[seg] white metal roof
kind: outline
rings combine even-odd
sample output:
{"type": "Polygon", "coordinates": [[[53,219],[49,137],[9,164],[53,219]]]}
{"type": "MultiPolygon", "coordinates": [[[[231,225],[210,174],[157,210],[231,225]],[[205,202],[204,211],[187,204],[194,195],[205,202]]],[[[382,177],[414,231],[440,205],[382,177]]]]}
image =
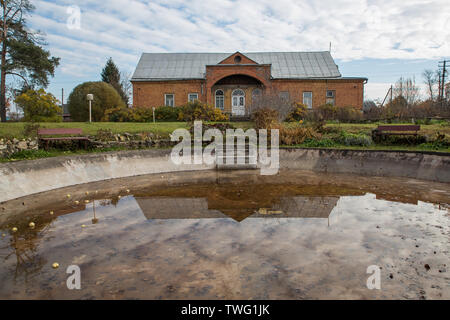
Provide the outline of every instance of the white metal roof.
{"type": "MultiPolygon", "coordinates": [[[[233,54],[234,53],[143,53],[131,81],[148,81],[176,79],[204,79],[207,65],[215,65],[233,54]]],[[[330,53],[327,51],[323,52],[275,52],[241,53],[259,64],[272,64],[272,77],[276,79],[309,78],[339,78],[341,75],[330,53]]]]}

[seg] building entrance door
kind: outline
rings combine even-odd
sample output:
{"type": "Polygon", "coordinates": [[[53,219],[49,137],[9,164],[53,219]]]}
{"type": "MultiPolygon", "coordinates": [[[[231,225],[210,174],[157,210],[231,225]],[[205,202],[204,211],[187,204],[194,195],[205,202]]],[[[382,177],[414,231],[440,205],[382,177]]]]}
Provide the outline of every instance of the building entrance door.
{"type": "Polygon", "coordinates": [[[242,89],[237,89],[232,92],[232,115],[235,116],[245,116],[245,93],[242,89]]]}

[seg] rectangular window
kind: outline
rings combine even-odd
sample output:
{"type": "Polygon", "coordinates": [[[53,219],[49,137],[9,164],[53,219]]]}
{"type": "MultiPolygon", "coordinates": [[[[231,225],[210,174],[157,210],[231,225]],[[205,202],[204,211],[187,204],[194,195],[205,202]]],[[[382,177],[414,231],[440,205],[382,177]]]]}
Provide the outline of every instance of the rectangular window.
{"type": "Polygon", "coordinates": [[[173,107],[175,106],[174,99],[174,94],[165,94],[165,106],[173,107]]]}
{"type": "Polygon", "coordinates": [[[222,110],[224,110],[224,96],[222,95],[216,95],[216,108],[218,108],[222,110]]]}
{"type": "Polygon", "coordinates": [[[189,94],[188,95],[188,102],[193,102],[197,100],[198,100],[198,93],[191,93],[189,94]]]}
{"type": "Polygon", "coordinates": [[[326,95],[326,104],[330,104],[334,106],[335,104],[335,91],[333,90],[327,90],[326,95]]]}
{"type": "Polygon", "coordinates": [[[281,99],[287,102],[289,102],[290,98],[289,92],[283,91],[285,92],[280,92],[279,96],[280,98],[281,99]]]}
{"type": "Polygon", "coordinates": [[[303,104],[307,106],[309,108],[307,109],[312,109],[313,104],[312,97],[312,92],[303,92],[303,104]]]}

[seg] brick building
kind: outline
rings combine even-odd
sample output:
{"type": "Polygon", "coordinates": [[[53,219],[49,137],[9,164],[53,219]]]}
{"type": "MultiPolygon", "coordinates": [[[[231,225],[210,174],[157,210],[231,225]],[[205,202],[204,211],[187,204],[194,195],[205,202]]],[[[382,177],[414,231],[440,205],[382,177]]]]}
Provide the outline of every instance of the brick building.
{"type": "Polygon", "coordinates": [[[353,77],[343,77],[329,52],[243,53],[237,52],[233,54],[225,53],[143,53],[131,81],[133,85],[133,106],[138,107],[181,106],[190,101],[199,100],[207,103],[235,116],[246,115],[252,103],[265,95],[275,95],[292,102],[300,102],[312,108],[328,103],[338,106],[352,106],[359,109],[363,107],[364,88],[367,78],[353,77]]]}

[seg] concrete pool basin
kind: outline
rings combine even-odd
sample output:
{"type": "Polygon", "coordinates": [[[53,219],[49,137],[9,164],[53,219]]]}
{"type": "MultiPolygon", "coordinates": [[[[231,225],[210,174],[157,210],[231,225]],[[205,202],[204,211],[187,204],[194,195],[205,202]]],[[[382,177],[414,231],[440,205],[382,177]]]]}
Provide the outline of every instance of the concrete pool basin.
{"type": "Polygon", "coordinates": [[[47,159],[1,164],[0,243],[0,299],[450,299],[449,261],[450,213],[449,156],[437,154],[327,150],[281,149],[280,154],[280,172],[273,176],[262,176],[258,170],[217,171],[214,166],[175,166],[169,161],[170,150],[148,150],[47,159]],[[81,290],[68,290],[66,268],[74,265],[81,269],[81,290]],[[366,271],[370,265],[381,269],[381,290],[369,290],[366,283],[369,276],[366,271]]]}
{"type": "Polygon", "coordinates": [[[262,176],[255,170],[222,172],[213,170],[154,174],[95,182],[39,193],[2,203],[0,219],[0,254],[3,258],[0,270],[0,298],[5,299],[448,299],[450,295],[450,280],[448,276],[450,222],[449,209],[450,184],[405,178],[392,178],[283,169],[275,176],[262,176]],[[80,266],[82,290],[68,290],[66,268],[72,265],[80,266]],[[381,290],[369,290],[366,285],[368,267],[373,265],[381,267],[381,290]],[[58,269],[51,268],[54,262],[60,264],[58,269]]]}
{"type": "MultiPolygon", "coordinates": [[[[172,163],[170,157],[171,150],[149,150],[129,151],[43,159],[0,164],[0,203],[32,194],[84,183],[149,174],[187,171],[208,170],[215,170],[215,164],[209,165],[186,165],[178,166],[172,163]]],[[[309,170],[317,172],[340,173],[347,173],[368,176],[402,177],[446,183],[450,182],[450,156],[446,154],[432,153],[369,151],[285,148],[280,150],[280,169],[288,169],[309,170]]]]}

